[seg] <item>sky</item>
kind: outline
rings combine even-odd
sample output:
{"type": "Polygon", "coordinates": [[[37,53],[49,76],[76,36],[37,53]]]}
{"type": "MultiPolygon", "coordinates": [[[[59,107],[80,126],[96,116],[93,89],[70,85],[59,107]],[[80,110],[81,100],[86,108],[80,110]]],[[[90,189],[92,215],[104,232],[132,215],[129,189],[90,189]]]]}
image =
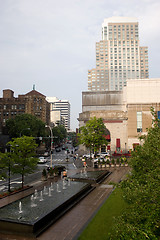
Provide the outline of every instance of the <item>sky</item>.
{"type": "Polygon", "coordinates": [[[148,46],[149,54],[149,78],[160,78],[159,68],[160,64],[160,0],[61,0],[0,0],[0,87],[1,85],[0,97],[2,97],[3,89],[12,89],[16,98],[19,94],[24,94],[32,90],[34,84],[37,91],[48,97],[56,97],[60,99],[70,100],[71,108],[71,129],[75,130],[78,126],[78,117],[82,110],[82,91],[87,91],[87,79],[88,70],[95,67],[95,43],[101,40],[101,27],[105,18],[116,16],[137,17],[139,24],[139,28],[140,46],[148,46]]]}

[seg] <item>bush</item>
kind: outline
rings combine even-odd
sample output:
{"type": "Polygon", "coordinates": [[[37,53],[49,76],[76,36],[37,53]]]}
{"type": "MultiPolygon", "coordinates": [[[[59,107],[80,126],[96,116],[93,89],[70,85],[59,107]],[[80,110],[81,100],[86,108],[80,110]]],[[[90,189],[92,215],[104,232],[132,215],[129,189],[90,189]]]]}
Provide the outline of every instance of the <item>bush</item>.
{"type": "Polygon", "coordinates": [[[43,169],[42,174],[42,176],[47,177],[47,173],[46,169],[43,169]]]}

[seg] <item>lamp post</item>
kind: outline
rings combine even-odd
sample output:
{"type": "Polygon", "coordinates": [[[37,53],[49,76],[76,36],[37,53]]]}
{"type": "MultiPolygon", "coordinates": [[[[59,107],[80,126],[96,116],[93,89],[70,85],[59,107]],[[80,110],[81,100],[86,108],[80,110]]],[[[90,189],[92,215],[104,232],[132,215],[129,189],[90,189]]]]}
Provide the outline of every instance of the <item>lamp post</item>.
{"type": "Polygon", "coordinates": [[[50,166],[52,169],[52,147],[53,133],[51,127],[48,125],[44,126],[47,127],[51,130],[50,131],[51,140],[50,151],[51,159],[50,166]]]}
{"type": "Polygon", "coordinates": [[[22,129],[22,131],[20,133],[20,138],[22,136],[22,132],[25,130],[30,130],[30,128],[24,128],[26,129],[22,129]]]}

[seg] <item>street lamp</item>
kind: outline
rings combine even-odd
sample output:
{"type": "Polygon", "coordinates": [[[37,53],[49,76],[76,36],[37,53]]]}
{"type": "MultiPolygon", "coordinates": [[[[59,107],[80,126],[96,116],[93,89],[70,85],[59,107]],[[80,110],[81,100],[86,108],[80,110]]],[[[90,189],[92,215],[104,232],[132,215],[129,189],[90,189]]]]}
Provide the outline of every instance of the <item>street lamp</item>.
{"type": "Polygon", "coordinates": [[[52,169],[52,147],[53,133],[51,127],[49,125],[45,125],[46,128],[47,126],[50,130],[51,141],[50,150],[51,159],[50,166],[52,169]]]}
{"type": "Polygon", "coordinates": [[[20,138],[21,136],[23,131],[26,130],[30,130],[30,128],[24,128],[26,129],[22,129],[22,131],[20,133],[20,138]]]}

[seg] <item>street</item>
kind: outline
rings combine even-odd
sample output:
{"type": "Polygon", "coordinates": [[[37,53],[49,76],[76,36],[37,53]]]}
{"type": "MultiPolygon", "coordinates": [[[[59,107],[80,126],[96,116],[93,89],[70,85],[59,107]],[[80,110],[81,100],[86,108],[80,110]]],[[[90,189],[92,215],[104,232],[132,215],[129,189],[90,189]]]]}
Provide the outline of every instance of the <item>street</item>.
{"type": "MultiPolygon", "coordinates": [[[[52,166],[57,165],[61,165],[65,166],[67,170],[70,170],[75,169],[79,167],[83,167],[81,165],[82,163],[78,161],[75,161],[73,157],[70,156],[70,154],[68,154],[68,163],[66,160],[67,155],[65,150],[61,150],[60,152],[56,152],[54,149],[54,153],[52,155],[52,166]]],[[[41,177],[42,171],[45,167],[46,170],[48,166],[51,166],[51,160],[50,156],[45,159],[47,159],[47,163],[38,164],[36,170],[32,173],[24,177],[24,184],[27,185],[34,185],[34,182],[41,181],[41,177]]],[[[18,174],[11,176],[11,190],[15,188],[17,188],[21,186],[21,175],[16,175],[18,174]]],[[[8,180],[6,179],[4,180],[0,180],[0,193],[6,192],[8,189],[8,180]]],[[[73,149],[71,144],[67,144],[67,146],[70,151],[73,149]]]]}

